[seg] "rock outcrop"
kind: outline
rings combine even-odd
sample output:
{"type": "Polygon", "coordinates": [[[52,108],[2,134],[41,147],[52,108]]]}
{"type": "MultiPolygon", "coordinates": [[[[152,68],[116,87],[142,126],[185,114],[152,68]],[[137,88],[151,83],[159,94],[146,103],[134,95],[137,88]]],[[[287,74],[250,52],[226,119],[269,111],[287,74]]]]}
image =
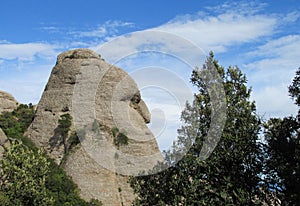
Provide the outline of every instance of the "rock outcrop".
{"type": "Polygon", "coordinates": [[[6,92],[2,91],[0,91],[0,115],[3,112],[10,112],[17,108],[18,104],[19,104],[12,95],[6,92]]]}
{"type": "MultiPolygon", "coordinates": [[[[3,112],[11,112],[18,107],[19,104],[12,95],[6,92],[2,91],[0,91],[0,114],[3,112]]],[[[0,127],[0,158],[1,160],[4,150],[5,147],[9,147],[10,143],[9,143],[8,139],[2,129],[0,127]]]]}
{"type": "Polygon", "coordinates": [[[81,191],[81,196],[87,200],[94,198],[101,200],[104,205],[131,205],[135,195],[127,182],[129,175],[135,175],[144,170],[151,169],[158,161],[162,161],[162,157],[155,139],[151,132],[146,125],[150,120],[150,115],[146,105],[143,101],[137,86],[133,79],[124,71],[106,62],[96,53],[87,49],[77,49],[60,54],[36,110],[35,117],[26,134],[37,146],[45,148],[50,156],[63,167],[78,185],[81,191]],[[60,128],[59,121],[66,113],[72,117],[72,125],[66,139],[58,132],[60,128]],[[72,133],[74,139],[74,131],[80,140],[80,144],[69,149],[72,133]]]}
{"type": "Polygon", "coordinates": [[[4,150],[4,148],[6,148],[10,146],[10,144],[8,140],[8,139],[5,134],[0,127],[0,159],[2,158],[4,150]]]}

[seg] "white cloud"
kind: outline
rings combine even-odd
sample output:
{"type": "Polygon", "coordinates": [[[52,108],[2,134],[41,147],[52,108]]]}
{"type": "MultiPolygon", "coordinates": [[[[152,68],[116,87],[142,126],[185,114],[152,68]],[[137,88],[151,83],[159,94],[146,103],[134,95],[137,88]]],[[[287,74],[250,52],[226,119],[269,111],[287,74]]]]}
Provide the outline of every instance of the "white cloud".
{"type": "Polygon", "coordinates": [[[120,28],[129,27],[133,27],[134,25],[134,24],[130,22],[114,21],[108,21],[103,24],[102,24],[95,28],[93,28],[87,31],[81,31],[71,32],[74,34],[79,36],[80,37],[89,37],[100,38],[112,36],[116,35],[119,31],[120,28]]]}
{"type": "Polygon", "coordinates": [[[300,65],[299,58],[300,60],[300,35],[289,35],[277,39],[271,40],[265,44],[259,47],[255,51],[249,52],[246,56],[254,58],[260,58],[260,59],[244,65],[245,68],[249,70],[250,76],[253,82],[256,84],[262,83],[275,84],[277,85],[281,83],[290,84],[296,70],[300,65]]]}
{"type": "Polygon", "coordinates": [[[90,31],[86,31],[78,32],[79,36],[82,37],[102,37],[106,35],[108,31],[107,32],[107,28],[103,26],[99,26],[99,27],[95,29],[90,31]]]}
{"type": "Polygon", "coordinates": [[[268,41],[267,43],[259,47],[254,51],[248,53],[246,56],[260,59],[244,65],[247,70],[250,85],[253,85],[253,93],[259,109],[260,113],[272,114],[274,116],[281,117],[296,113],[297,109],[291,100],[290,100],[287,88],[290,85],[295,74],[296,69],[300,67],[300,35],[290,35],[268,41]]]}
{"type": "Polygon", "coordinates": [[[42,26],[44,27],[40,27],[39,29],[46,32],[51,33],[60,33],[61,31],[62,30],[58,27],[52,26],[42,26]]]}
{"type": "Polygon", "coordinates": [[[35,59],[35,57],[48,58],[54,58],[57,54],[57,50],[59,47],[55,45],[47,44],[49,43],[26,43],[20,44],[7,43],[3,44],[0,44],[0,58],[6,60],[13,60],[30,61],[35,59]]]}
{"type": "Polygon", "coordinates": [[[287,96],[288,92],[287,85],[278,85],[274,86],[269,86],[263,87],[254,92],[252,98],[256,101],[257,109],[258,107],[258,112],[263,118],[267,119],[271,117],[282,117],[291,115],[295,115],[297,110],[297,106],[293,104],[291,99],[287,96]]]}
{"type": "Polygon", "coordinates": [[[291,12],[284,16],[284,14],[280,19],[280,21],[282,25],[283,25],[287,23],[296,22],[300,17],[300,15],[299,11],[294,11],[292,12],[291,12]]]}
{"type": "Polygon", "coordinates": [[[261,17],[256,17],[246,18],[242,16],[233,16],[233,14],[226,14],[216,17],[211,17],[207,19],[203,20],[190,21],[186,22],[175,22],[164,25],[158,28],[160,30],[165,31],[179,35],[184,37],[190,40],[205,50],[212,49],[216,52],[221,52],[226,51],[226,46],[232,45],[236,43],[240,43],[252,41],[261,36],[269,35],[272,31],[274,27],[275,23],[274,19],[265,18],[261,17]]]}
{"type": "Polygon", "coordinates": [[[253,56],[272,57],[278,57],[283,58],[281,57],[287,58],[290,60],[294,59],[299,60],[296,58],[300,55],[298,51],[300,50],[299,45],[300,47],[300,35],[287,35],[289,36],[284,36],[277,39],[274,39],[269,41],[265,44],[261,46],[260,46],[254,51],[248,53],[249,56],[253,56]]]}
{"type": "Polygon", "coordinates": [[[174,20],[156,28],[155,29],[175,34],[183,37],[191,41],[206,51],[213,50],[215,53],[220,52],[225,52],[228,46],[257,41],[259,38],[271,35],[274,31],[278,23],[278,19],[274,16],[270,15],[265,15],[255,14],[251,15],[233,10],[229,10],[224,13],[216,15],[209,15],[203,16],[202,14],[196,17],[183,17],[181,20],[179,17],[174,20]]]}
{"type": "Polygon", "coordinates": [[[5,40],[0,40],[0,44],[6,44],[11,43],[9,41],[5,40]]]}
{"type": "Polygon", "coordinates": [[[218,14],[212,13],[204,13],[200,12],[195,15],[187,15],[177,17],[163,25],[144,31],[122,36],[115,39],[110,38],[108,39],[114,41],[114,45],[108,43],[109,49],[105,48],[105,45],[91,48],[100,53],[106,59],[111,62],[115,62],[116,58],[111,61],[111,57],[120,56],[124,57],[133,53],[141,51],[146,46],[151,50],[157,50],[174,53],[179,56],[189,56],[193,63],[192,66],[199,65],[201,66],[203,62],[199,60],[199,56],[204,54],[198,52],[196,53],[190,50],[192,48],[186,48],[188,41],[205,51],[206,55],[211,50],[217,53],[223,53],[227,51],[229,47],[242,45],[246,43],[260,43],[264,37],[269,37],[273,35],[281,24],[284,18],[286,23],[295,21],[298,17],[294,11],[285,15],[267,14],[260,14],[259,11],[266,5],[262,4],[258,5],[253,3],[243,3],[242,5],[233,3],[229,9],[227,3],[219,7],[221,8],[216,8],[218,14]],[[173,34],[172,38],[167,37],[166,33],[173,34]],[[161,34],[155,32],[160,30],[161,34]]]}
{"type": "Polygon", "coordinates": [[[267,4],[265,3],[259,3],[255,1],[237,1],[239,2],[229,1],[231,2],[226,2],[222,4],[220,4],[216,6],[210,7],[206,7],[207,10],[214,13],[219,14],[223,13],[227,11],[233,11],[236,13],[242,14],[245,15],[252,15],[256,14],[261,11],[267,7],[267,4]]]}

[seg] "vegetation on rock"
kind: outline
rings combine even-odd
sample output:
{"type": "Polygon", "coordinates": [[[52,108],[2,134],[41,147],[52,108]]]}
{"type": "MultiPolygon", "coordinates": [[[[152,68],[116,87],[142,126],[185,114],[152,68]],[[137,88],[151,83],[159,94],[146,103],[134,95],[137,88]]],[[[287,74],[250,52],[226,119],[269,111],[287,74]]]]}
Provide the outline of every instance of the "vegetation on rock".
{"type": "Polygon", "coordinates": [[[34,109],[32,104],[27,105],[23,104],[20,104],[16,109],[11,112],[3,112],[0,116],[0,127],[6,135],[8,137],[15,138],[20,140],[26,145],[32,149],[36,149],[34,143],[23,135],[25,131],[28,127],[32,121],[34,117],[34,109]]]}
{"type": "MultiPolygon", "coordinates": [[[[9,138],[13,138],[11,147],[5,149],[2,160],[0,160],[0,199],[1,205],[29,205],[47,205],[60,206],[64,205],[83,206],[97,206],[102,205],[100,201],[94,200],[87,202],[79,197],[79,191],[77,186],[61,167],[60,167],[44,153],[43,149],[37,149],[35,145],[28,138],[22,135],[31,122],[34,116],[34,111],[32,105],[29,105],[20,105],[17,109],[12,112],[5,112],[0,115],[0,126],[9,138]]],[[[71,117],[68,115],[62,115],[59,124],[59,132],[65,139],[71,125],[71,117]]],[[[76,133],[72,133],[68,144],[73,145],[78,143],[78,138],[76,133]]]]}
{"type": "Polygon", "coordinates": [[[118,148],[123,145],[128,145],[128,139],[127,135],[123,132],[120,132],[118,128],[117,127],[113,127],[112,130],[111,129],[114,138],[113,141],[114,143],[118,148]]]}

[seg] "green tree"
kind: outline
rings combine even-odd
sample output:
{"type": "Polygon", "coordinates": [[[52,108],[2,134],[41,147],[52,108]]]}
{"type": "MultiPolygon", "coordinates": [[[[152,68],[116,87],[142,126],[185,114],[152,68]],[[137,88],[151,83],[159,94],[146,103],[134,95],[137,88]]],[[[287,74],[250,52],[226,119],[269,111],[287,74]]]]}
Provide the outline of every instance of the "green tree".
{"type": "MultiPolygon", "coordinates": [[[[300,110],[298,110],[298,115],[295,117],[291,116],[282,118],[271,118],[265,125],[266,155],[266,167],[265,176],[266,188],[274,192],[284,205],[297,205],[300,201],[300,120],[300,110]]],[[[300,67],[297,71],[292,83],[289,87],[289,94],[294,100],[299,109],[300,103],[300,67]]]]}
{"type": "MultiPolygon", "coordinates": [[[[229,67],[226,71],[214,58],[213,53],[211,53],[201,71],[197,69],[193,71],[191,79],[192,84],[200,91],[196,94],[192,105],[187,104],[185,109],[182,113],[182,121],[184,125],[178,131],[179,133],[178,140],[174,145],[172,151],[166,152],[166,158],[172,167],[157,174],[145,176],[133,177],[130,182],[138,196],[135,203],[137,205],[249,205],[263,204],[262,195],[259,189],[259,185],[261,180],[260,175],[262,171],[261,156],[261,146],[258,141],[260,128],[260,121],[256,114],[255,104],[249,100],[251,89],[246,88],[247,80],[245,76],[238,67],[229,67]],[[212,111],[212,99],[218,90],[213,88],[214,91],[209,93],[206,83],[217,82],[216,78],[203,81],[209,73],[211,69],[216,69],[221,78],[221,85],[216,85],[224,88],[226,96],[226,113],[227,117],[224,129],[219,142],[209,158],[203,160],[203,149],[207,151],[211,149],[209,144],[216,140],[216,137],[206,137],[210,129],[219,129],[210,127],[214,115],[218,115],[218,112],[212,111]],[[178,151],[181,151],[190,146],[190,148],[180,161],[177,161],[178,151]]],[[[157,167],[167,166],[169,165],[160,165],[157,167]]]]}
{"type": "Polygon", "coordinates": [[[32,104],[27,105],[21,104],[14,111],[10,112],[5,112],[1,114],[0,115],[0,128],[3,130],[7,137],[15,138],[20,140],[27,146],[34,150],[36,150],[36,148],[33,142],[28,138],[23,135],[25,131],[28,127],[32,121],[34,117],[34,109],[32,105],[32,104]]]}
{"type": "Polygon", "coordinates": [[[53,199],[50,195],[49,191],[46,187],[46,177],[49,171],[49,164],[43,150],[39,149],[36,155],[32,150],[27,147],[23,145],[20,141],[15,140],[11,142],[11,147],[5,149],[2,160],[0,160],[0,186],[2,195],[6,198],[7,203],[10,203],[14,205],[34,205],[39,206],[43,205],[47,206],[53,204],[53,199]]]}

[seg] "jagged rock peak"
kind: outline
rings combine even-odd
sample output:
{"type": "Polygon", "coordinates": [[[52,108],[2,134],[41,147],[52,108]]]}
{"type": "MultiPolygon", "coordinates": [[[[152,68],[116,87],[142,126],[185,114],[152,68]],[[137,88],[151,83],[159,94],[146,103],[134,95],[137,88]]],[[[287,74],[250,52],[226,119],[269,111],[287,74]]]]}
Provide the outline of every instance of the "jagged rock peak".
{"type": "Polygon", "coordinates": [[[10,112],[17,108],[18,104],[19,104],[17,100],[15,100],[15,98],[10,94],[6,92],[2,91],[0,91],[0,113],[5,112],[10,112]]]}

